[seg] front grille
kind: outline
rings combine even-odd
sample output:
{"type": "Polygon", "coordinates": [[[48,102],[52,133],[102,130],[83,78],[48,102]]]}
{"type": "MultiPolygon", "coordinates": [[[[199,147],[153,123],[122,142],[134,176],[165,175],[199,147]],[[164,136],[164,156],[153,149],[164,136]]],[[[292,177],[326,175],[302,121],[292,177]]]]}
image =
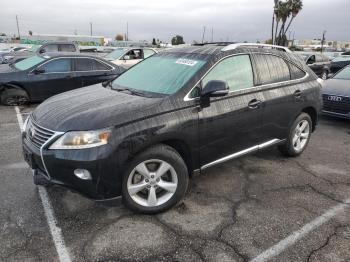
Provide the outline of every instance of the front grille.
{"type": "Polygon", "coordinates": [[[323,94],[323,110],[337,113],[342,114],[349,114],[350,110],[350,97],[340,96],[333,95],[323,94]],[[331,97],[337,97],[334,99],[333,101],[331,97]],[[342,100],[338,101],[336,100],[340,98],[342,100]]]}
{"type": "Polygon", "coordinates": [[[40,149],[44,143],[48,141],[54,134],[54,131],[49,130],[38,125],[30,118],[28,121],[25,132],[26,132],[26,139],[32,143],[36,148],[40,149]]]}

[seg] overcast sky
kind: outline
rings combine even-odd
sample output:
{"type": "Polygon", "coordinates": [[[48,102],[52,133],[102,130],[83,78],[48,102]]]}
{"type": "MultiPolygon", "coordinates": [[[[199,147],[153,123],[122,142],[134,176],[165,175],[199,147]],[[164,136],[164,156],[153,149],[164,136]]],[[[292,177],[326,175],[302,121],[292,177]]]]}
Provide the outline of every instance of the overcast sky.
{"type": "MultiPolygon", "coordinates": [[[[28,34],[28,29],[38,34],[74,34],[75,29],[80,34],[90,34],[89,22],[93,22],[93,34],[113,37],[118,33],[124,34],[126,30],[126,22],[129,22],[129,38],[133,40],[150,40],[154,37],[167,42],[176,34],[183,34],[185,42],[200,41],[204,25],[207,29],[206,40],[211,41],[211,28],[214,28],[214,41],[254,41],[258,40],[263,41],[270,38],[273,0],[198,0],[194,1],[178,0],[124,0],[120,1],[114,0],[61,0],[57,1],[47,0],[0,0],[0,32],[11,34],[17,33],[15,15],[18,14],[21,34],[28,34]]],[[[304,0],[304,7],[293,23],[290,29],[295,32],[295,39],[306,39],[321,38],[323,30],[327,30],[326,39],[331,40],[350,41],[350,0],[304,0]]]]}

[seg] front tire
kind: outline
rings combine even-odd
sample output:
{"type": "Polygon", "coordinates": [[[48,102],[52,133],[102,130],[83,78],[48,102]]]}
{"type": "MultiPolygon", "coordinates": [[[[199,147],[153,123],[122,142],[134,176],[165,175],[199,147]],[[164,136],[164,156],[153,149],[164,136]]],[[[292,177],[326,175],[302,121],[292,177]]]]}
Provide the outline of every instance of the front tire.
{"type": "Polygon", "coordinates": [[[177,204],[184,196],[186,192],[188,184],[188,171],[185,162],[176,150],[167,145],[159,144],[148,149],[138,154],[135,158],[131,160],[123,175],[122,188],[122,195],[124,204],[132,210],[138,213],[152,214],[165,211],[177,204]]]}
{"type": "Polygon", "coordinates": [[[294,157],[298,156],[304,151],[307,146],[309,142],[312,130],[312,121],[309,115],[305,113],[301,113],[295,120],[290,129],[288,138],[285,144],[278,147],[281,153],[287,156],[294,157]]]}
{"type": "Polygon", "coordinates": [[[5,89],[1,94],[1,103],[8,106],[12,106],[21,105],[29,103],[29,99],[28,95],[25,90],[12,88],[10,89],[5,89]]]}

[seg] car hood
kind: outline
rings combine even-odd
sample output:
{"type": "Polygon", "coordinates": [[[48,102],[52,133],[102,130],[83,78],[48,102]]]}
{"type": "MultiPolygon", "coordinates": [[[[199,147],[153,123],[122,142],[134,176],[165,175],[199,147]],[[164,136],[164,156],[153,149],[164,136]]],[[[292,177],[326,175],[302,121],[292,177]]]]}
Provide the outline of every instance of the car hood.
{"type": "Polygon", "coordinates": [[[137,96],[104,88],[99,84],[63,93],[53,97],[40,104],[33,113],[32,117],[36,123],[43,127],[51,130],[64,132],[74,130],[94,130],[123,124],[146,116],[148,110],[157,106],[164,98],[152,98],[137,96]]]}
{"type": "Polygon", "coordinates": [[[323,84],[322,93],[325,94],[337,95],[344,96],[350,96],[350,80],[340,79],[329,79],[323,82],[323,84]]]}

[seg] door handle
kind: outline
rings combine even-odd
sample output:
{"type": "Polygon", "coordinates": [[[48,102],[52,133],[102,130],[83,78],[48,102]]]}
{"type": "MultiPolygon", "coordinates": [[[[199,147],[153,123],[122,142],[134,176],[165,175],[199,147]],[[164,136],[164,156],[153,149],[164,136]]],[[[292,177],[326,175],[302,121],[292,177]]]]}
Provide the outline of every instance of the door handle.
{"type": "Polygon", "coordinates": [[[262,102],[260,100],[255,99],[251,100],[248,104],[248,107],[251,109],[256,109],[260,107],[258,106],[260,106],[262,102]]]}
{"type": "Polygon", "coordinates": [[[302,95],[302,91],[298,90],[297,89],[294,93],[294,97],[299,99],[299,97],[300,99],[302,95]]]}

